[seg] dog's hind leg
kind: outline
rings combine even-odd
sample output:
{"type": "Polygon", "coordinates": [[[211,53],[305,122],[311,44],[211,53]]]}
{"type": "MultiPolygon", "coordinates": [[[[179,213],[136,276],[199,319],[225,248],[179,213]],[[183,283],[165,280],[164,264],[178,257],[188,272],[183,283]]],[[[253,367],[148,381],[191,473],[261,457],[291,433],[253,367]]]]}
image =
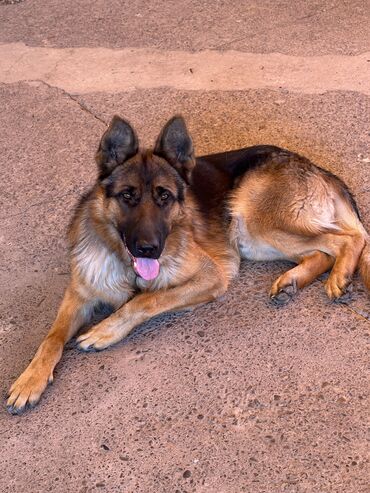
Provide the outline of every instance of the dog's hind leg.
{"type": "Polygon", "coordinates": [[[320,251],[315,251],[301,258],[298,265],[283,274],[274,282],[270,291],[270,299],[276,304],[283,305],[289,302],[296,293],[298,289],[301,289],[309,284],[319,276],[330,269],[333,265],[335,260],[332,256],[320,251]]]}
{"type": "Polygon", "coordinates": [[[331,300],[338,300],[346,294],[354,273],[359,263],[360,258],[366,242],[363,232],[351,232],[351,234],[335,235],[326,235],[330,237],[327,243],[336,248],[335,256],[336,258],[333,268],[325,285],[326,292],[331,300]]]}
{"type": "Polygon", "coordinates": [[[13,414],[21,414],[27,407],[31,407],[37,403],[48,384],[53,381],[53,371],[60,359],[62,354],[64,345],[90,317],[92,305],[83,300],[70,286],[66,292],[55,321],[52,327],[38,349],[32,361],[26,369],[13,384],[10,389],[7,404],[9,412],[13,414]]]}

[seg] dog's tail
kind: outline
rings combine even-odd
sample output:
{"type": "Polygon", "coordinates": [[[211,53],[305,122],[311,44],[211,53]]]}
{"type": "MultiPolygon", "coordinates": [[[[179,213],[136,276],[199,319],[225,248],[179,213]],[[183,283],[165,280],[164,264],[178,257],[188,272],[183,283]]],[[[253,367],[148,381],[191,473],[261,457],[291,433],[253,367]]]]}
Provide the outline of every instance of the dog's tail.
{"type": "Polygon", "coordinates": [[[365,285],[370,292],[370,240],[368,236],[366,240],[365,246],[361,254],[359,261],[359,267],[360,273],[365,285]]]}

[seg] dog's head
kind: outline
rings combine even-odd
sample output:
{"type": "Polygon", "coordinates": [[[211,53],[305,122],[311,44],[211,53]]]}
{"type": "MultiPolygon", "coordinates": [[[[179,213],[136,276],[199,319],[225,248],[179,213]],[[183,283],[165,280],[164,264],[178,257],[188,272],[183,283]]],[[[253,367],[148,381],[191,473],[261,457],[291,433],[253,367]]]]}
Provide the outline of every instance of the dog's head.
{"type": "Polygon", "coordinates": [[[181,116],[176,116],[167,122],[160,134],[153,150],[139,150],[138,139],[134,130],[127,121],[115,116],[101,139],[96,158],[99,169],[99,179],[107,199],[110,216],[122,239],[132,260],[136,272],[144,279],[154,279],[159,273],[159,258],[164,248],[166,240],[174,225],[179,219],[185,198],[186,188],[190,181],[195,161],[192,141],[188,133],[184,120],[181,116]]]}

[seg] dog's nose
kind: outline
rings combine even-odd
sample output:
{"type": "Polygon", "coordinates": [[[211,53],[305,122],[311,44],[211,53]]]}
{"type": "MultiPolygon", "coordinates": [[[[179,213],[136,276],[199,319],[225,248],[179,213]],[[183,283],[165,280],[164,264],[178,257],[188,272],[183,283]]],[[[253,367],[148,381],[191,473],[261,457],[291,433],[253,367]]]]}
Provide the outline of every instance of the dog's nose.
{"type": "Polygon", "coordinates": [[[139,254],[143,257],[151,257],[157,252],[158,246],[158,245],[145,242],[138,242],[136,248],[139,254]]]}

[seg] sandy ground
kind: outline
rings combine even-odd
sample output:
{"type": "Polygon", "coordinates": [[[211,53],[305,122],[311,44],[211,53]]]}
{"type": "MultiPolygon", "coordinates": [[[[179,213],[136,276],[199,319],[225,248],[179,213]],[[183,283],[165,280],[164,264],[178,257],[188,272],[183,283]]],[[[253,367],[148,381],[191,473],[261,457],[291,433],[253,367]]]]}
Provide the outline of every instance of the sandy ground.
{"type": "Polygon", "coordinates": [[[369,4],[365,1],[230,2],[216,1],[139,1],[27,0],[12,4],[0,3],[0,67],[1,223],[0,361],[2,405],[0,409],[0,492],[13,492],[236,493],[321,493],[332,492],[365,493],[370,482],[367,440],[369,405],[368,351],[370,299],[356,275],[352,302],[338,306],[327,301],[321,279],[298,295],[293,303],[282,309],[270,305],[266,294],[271,283],[289,265],[285,263],[243,263],[241,273],[223,299],[186,313],[162,316],[145,324],[119,345],[102,353],[82,354],[69,344],[50,387],[37,408],[20,417],[7,414],[4,401],[9,385],[27,365],[52,322],[69,278],[65,233],[72,210],[81,193],[93,183],[96,171],[93,156],[100,137],[114,112],[133,122],[144,145],[151,145],[164,121],[178,111],[185,115],[199,154],[262,143],[276,144],[299,152],[341,176],[351,186],[362,213],[364,223],[370,230],[370,41],[369,4]]]}

